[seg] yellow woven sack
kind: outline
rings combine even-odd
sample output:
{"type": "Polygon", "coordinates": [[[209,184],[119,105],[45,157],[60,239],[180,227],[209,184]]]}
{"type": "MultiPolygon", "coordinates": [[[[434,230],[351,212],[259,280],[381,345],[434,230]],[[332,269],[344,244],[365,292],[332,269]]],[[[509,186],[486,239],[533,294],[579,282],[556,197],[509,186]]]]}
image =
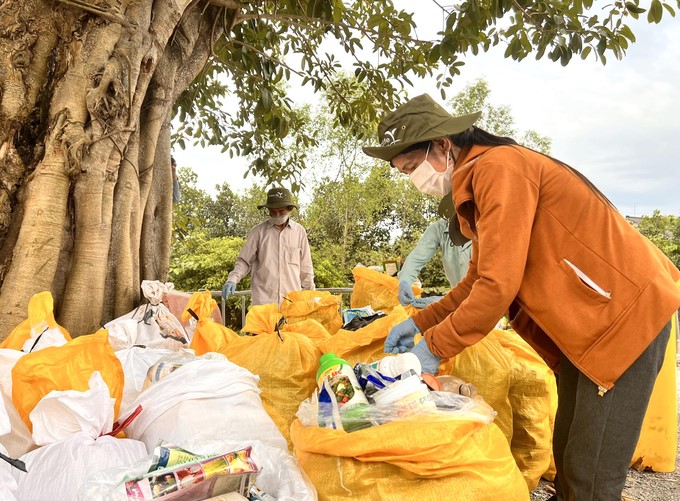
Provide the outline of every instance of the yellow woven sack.
{"type": "MultiPolygon", "coordinates": [[[[358,266],[353,269],[354,284],[352,293],[350,299],[350,304],[352,308],[362,308],[370,305],[376,311],[381,310],[387,312],[391,311],[395,306],[399,305],[398,294],[399,282],[398,278],[389,276],[385,274],[362,266],[358,266]]],[[[423,290],[419,287],[413,286],[412,288],[415,295],[419,296],[423,290]]]]}
{"type": "Polygon", "coordinates": [[[678,417],[676,411],[677,407],[676,354],[677,332],[677,316],[673,314],[671,334],[667,347],[663,365],[657,378],[643,423],[639,440],[634,454],[632,463],[635,468],[642,469],[648,468],[658,472],[671,472],[675,471],[677,441],[678,417]]]}
{"type": "Polygon", "coordinates": [[[115,399],[114,419],[117,419],[123,392],[124,380],[123,369],[108,340],[108,331],[102,329],[95,334],[80,336],[61,347],[49,347],[26,355],[19,359],[12,370],[12,399],[21,418],[32,431],[32,424],[28,416],[40,400],[52,390],[63,391],[70,390],[85,391],[89,389],[89,381],[93,372],[99,371],[109,389],[111,397],[115,399]]]}
{"type": "Polygon", "coordinates": [[[184,322],[188,321],[191,316],[189,310],[193,311],[199,319],[198,320],[193,335],[190,346],[195,352],[199,356],[209,352],[220,352],[223,347],[232,340],[238,337],[238,334],[232,330],[214,321],[211,316],[212,312],[218,306],[209,291],[194,293],[188,300],[186,307],[181,316],[181,320],[184,322]]]}
{"type": "Polygon", "coordinates": [[[305,335],[315,344],[331,338],[331,334],[327,331],[325,327],[317,321],[312,319],[308,319],[306,320],[299,321],[291,325],[286,324],[280,329],[286,332],[296,332],[305,335]]]}
{"type": "Polygon", "coordinates": [[[494,424],[486,425],[477,422],[446,419],[428,420],[408,419],[349,433],[339,430],[314,427],[306,428],[297,420],[292,424],[291,433],[297,459],[317,490],[320,501],[332,501],[346,499],[372,501],[376,499],[395,500],[417,500],[496,501],[505,500],[520,501],[529,499],[528,489],[512,457],[505,437],[494,424]]]}
{"type": "Polygon", "coordinates": [[[232,362],[259,376],[262,404],[290,445],[290,426],[295,417],[299,404],[311,394],[316,387],[316,373],[319,367],[320,351],[306,335],[281,329],[281,338],[274,328],[276,322],[269,327],[269,332],[263,332],[255,336],[241,336],[228,342],[219,352],[223,354],[232,362]]]}
{"type": "Polygon", "coordinates": [[[322,324],[330,334],[334,334],[342,325],[342,319],[340,315],[341,296],[337,295],[333,295],[326,291],[306,290],[304,291],[297,291],[288,293],[285,297],[280,306],[280,311],[285,318],[288,324],[294,324],[302,320],[311,319],[315,320],[322,324]]]}
{"type": "Polygon", "coordinates": [[[540,479],[550,468],[552,449],[552,434],[557,395],[554,375],[540,357],[522,338],[513,331],[494,329],[479,342],[469,347],[442,365],[439,374],[453,374],[475,385],[478,392],[498,413],[495,421],[507,439],[516,462],[531,490],[537,486],[540,479]]]}
{"type": "Polygon", "coordinates": [[[250,307],[246,316],[245,323],[240,331],[244,333],[259,334],[270,333],[274,331],[274,327],[281,318],[282,316],[276,303],[271,304],[257,305],[250,307]]]}
{"type": "Polygon", "coordinates": [[[508,398],[512,409],[513,427],[511,449],[514,458],[527,483],[530,490],[536,489],[541,476],[554,476],[554,472],[550,471],[554,461],[552,457],[552,436],[554,428],[554,419],[557,406],[557,391],[556,380],[553,372],[531,346],[512,330],[499,330],[498,335],[501,344],[509,351],[512,362],[508,398]]]}
{"type": "Polygon", "coordinates": [[[329,339],[318,344],[319,349],[324,353],[334,353],[353,365],[359,362],[369,363],[387,356],[384,352],[384,342],[391,328],[398,323],[409,318],[402,306],[398,305],[386,316],[375,320],[366,326],[355,331],[341,329],[329,339]]]}
{"type": "Polygon", "coordinates": [[[65,328],[57,324],[53,311],[54,307],[53,302],[53,298],[50,291],[44,291],[34,295],[29,301],[28,308],[28,318],[15,327],[5,340],[0,344],[0,348],[5,348],[17,350],[21,350],[25,342],[31,338],[31,329],[36,328],[42,330],[46,327],[51,329],[56,327],[64,336],[67,341],[73,340],[65,328]]]}

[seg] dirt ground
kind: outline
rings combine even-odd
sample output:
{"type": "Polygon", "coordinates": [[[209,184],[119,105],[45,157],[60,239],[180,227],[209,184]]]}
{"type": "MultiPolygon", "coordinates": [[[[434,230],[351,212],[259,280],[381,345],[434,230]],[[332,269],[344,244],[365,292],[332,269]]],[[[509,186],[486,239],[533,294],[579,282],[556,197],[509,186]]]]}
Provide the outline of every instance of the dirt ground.
{"type": "MultiPolygon", "coordinates": [[[[623,492],[624,498],[633,501],[680,501],[680,424],[678,434],[678,446],[676,456],[676,467],[674,472],[668,473],[644,472],[630,469],[623,492]]],[[[538,488],[531,493],[531,501],[545,501],[554,493],[552,483],[542,480],[538,488]]],[[[680,355],[676,364],[676,376],[678,397],[677,401],[678,405],[677,412],[680,417],[680,355]]]]}

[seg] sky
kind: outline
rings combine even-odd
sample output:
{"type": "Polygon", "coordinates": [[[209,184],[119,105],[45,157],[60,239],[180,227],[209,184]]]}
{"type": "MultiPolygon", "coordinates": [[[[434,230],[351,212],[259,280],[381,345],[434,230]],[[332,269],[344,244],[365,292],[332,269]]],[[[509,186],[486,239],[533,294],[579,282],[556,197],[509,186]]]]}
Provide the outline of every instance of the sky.
{"type": "MultiPolygon", "coordinates": [[[[479,78],[486,80],[491,91],[490,101],[493,106],[509,105],[517,129],[521,131],[531,129],[552,139],[552,155],[582,172],[607,195],[622,214],[629,216],[651,215],[657,208],[663,214],[680,215],[680,139],[680,35],[680,13],[673,19],[666,12],[660,25],[649,25],[645,20],[630,24],[637,39],[620,62],[610,55],[605,66],[591,58],[585,62],[574,58],[566,68],[545,58],[536,62],[531,56],[520,62],[502,58],[505,47],[496,47],[487,53],[466,57],[461,73],[447,93],[449,99],[479,78]]],[[[247,162],[243,159],[232,159],[216,147],[202,148],[189,146],[185,151],[177,148],[172,152],[180,167],[189,167],[198,174],[198,187],[212,193],[216,184],[228,182],[233,191],[242,193],[253,182],[263,183],[261,178],[243,178],[247,162]]],[[[414,16],[420,38],[432,38],[442,24],[442,14],[435,2],[418,2],[414,16]]],[[[418,81],[408,95],[414,97],[425,92],[442,101],[433,79],[418,81]]],[[[317,98],[309,88],[291,88],[292,100],[300,104],[317,98]]]]}

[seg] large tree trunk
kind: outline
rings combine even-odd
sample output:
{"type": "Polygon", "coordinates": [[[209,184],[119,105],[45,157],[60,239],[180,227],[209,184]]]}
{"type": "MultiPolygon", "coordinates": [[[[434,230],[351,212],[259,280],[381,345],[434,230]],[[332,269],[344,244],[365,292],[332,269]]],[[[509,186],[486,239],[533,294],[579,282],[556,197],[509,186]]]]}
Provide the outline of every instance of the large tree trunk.
{"type": "Polygon", "coordinates": [[[29,298],[40,290],[52,291],[58,320],[73,336],[94,332],[102,323],[125,313],[140,302],[140,279],[165,280],[168,272],[172,206],[172,186],[170,162],[170,124],[173,103],[206,64],[214,37],[219,34],[213,23],[220,9],[198,1],[113,0],[95,3],[82,0],[2,0],[0,10],[0,340],[26,317],[29,298]]]}

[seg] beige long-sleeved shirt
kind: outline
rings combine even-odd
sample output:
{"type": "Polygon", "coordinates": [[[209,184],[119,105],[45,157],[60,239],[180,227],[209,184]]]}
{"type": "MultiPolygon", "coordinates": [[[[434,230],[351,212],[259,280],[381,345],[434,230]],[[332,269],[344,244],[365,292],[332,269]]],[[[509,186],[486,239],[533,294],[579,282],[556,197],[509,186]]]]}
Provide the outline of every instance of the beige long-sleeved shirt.
{"type": "Polygon", "coordinates": [[[250,272],[251,276],[252,305],[275,303],[280,304],[284,295],[293,291],[315,289],[312,261],[306,230],[299,224],[289,219],[288,224],[281,230],[269,221],[258,224],[249,231],[246,241],[238,257],[234,269],[228,274],[228,280],[237,283],[250,272]]]}

